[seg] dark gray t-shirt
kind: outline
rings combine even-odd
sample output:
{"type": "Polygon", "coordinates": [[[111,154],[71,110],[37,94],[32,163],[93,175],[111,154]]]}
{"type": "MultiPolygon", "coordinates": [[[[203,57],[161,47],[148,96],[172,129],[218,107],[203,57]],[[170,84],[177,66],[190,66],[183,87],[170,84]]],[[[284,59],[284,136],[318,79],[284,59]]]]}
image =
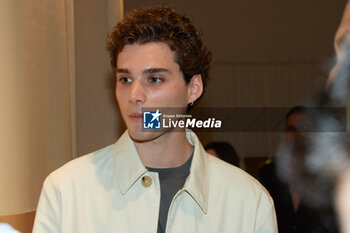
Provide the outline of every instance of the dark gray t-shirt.
{"type": "Polygon", "coordinates": [[[166,168],[162,169],[150,168],[147,167],[148,170],[152,172],[157,172],[159,175],[161,194],[160,206],[157,233],[165,233],[167,218],[169,208],[173,198],[178,191],[183,187],[186,180],[190,172],[190,168],[193,155],[182,165],[178,167],[172,168],[166,168]]]}

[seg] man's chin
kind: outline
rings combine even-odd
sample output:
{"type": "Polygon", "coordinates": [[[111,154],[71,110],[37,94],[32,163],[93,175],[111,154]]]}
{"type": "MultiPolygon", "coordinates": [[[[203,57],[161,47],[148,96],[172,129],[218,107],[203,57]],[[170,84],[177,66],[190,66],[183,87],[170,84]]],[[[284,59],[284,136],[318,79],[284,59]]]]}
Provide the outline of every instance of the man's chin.
{"type": "Polygon", "coordinates": [[[150,132],[138,131],[128,130],[129,135],[130,137],[134,142],[143,143],[149,142],[154,140],[160,137],[164,132],[160,130],[161,131],[154,132],[150,132]]]}

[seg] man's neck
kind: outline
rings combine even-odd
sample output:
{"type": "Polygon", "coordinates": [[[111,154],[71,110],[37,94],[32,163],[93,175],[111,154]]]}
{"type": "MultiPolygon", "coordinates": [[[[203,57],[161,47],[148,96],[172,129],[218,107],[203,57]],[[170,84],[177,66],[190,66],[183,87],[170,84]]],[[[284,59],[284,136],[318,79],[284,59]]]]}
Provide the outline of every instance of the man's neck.
{"type": "Polygon", "coordinates": [[[151,141],[145,142],[134,142],[137,151],[144,165],[144,166],[154,168],[171,168],[180,166],[186,162],[189,158],[193,152],[193,148],[187,140],[185,132],[168,132],[158,138],[151,141]]]}

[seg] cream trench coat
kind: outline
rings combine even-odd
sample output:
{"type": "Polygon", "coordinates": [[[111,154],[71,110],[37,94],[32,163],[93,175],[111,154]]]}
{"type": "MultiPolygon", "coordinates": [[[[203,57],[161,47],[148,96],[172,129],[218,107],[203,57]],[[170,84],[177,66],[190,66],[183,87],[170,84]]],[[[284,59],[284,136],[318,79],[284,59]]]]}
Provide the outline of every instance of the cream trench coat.
{"type": "MultiPolygon", "coordinates": [[[[125,132],[117,142],[96,152],[83,156],[72,161],[50,174],[45,181],[38,206],[33,233],[156,233],[157,229],[160,198],[160,187],[157,173],[146,171],[127,132],[125,132]]],[[[187,132],[187,136],[194,148],[194,153],[189,175],[183,188],[177,192],[169,209],[166,233],[270,233],[277,232],[276,219],[272,200],[267,191],[252,177],[240,169],[232,166],[206,153],[196,136],[193,132],[187,132]]]]}

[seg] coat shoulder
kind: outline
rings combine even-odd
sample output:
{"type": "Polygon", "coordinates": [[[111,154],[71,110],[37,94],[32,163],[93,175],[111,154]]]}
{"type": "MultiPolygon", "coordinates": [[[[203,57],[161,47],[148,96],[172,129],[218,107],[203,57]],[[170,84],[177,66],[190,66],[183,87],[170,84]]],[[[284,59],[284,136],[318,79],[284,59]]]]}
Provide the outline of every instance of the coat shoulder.
{"type": "Polygon", "coordinates": [[[247,192],[250,193],[254,193],[258,195],[264,193],[269,196],[267,191],[256,179],[246,172],[240,168],[227,163],[215,157],[210,156],[209,160],[210,160],[211,167],[210,171],[211,175],[215,181],[213,183],[219,187],[225,188],[229,190],[235,190],[239,189],[243,193],[247,192]]]}
{"type": "Polygon", "coordinates": [[[52,172],[48,177],[51,181],[62,182],[69,180],[80,180],[80,181],[88,179],[88,177],[92,176],[102,171],[110,170],[113,163],[114,145],[113,144],[91,153],[81,156],[70,161],[65,164],[61,167],[52,172]]]}

